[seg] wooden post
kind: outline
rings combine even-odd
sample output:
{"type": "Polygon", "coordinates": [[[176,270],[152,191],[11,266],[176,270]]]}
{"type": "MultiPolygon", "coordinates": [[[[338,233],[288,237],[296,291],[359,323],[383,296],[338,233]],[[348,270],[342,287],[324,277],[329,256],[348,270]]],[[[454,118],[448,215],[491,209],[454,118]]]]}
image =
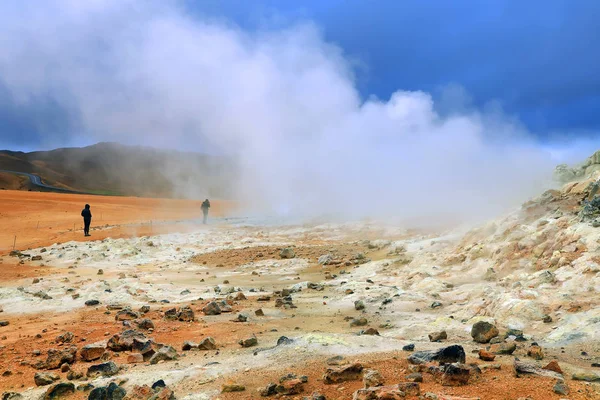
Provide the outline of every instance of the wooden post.
{"type": "Polygon", "coordinates": [[[14,252],[16,245],[16,241],[17,237],[15,234],[14,239],[13,246],[13,250],[14,252]]]}

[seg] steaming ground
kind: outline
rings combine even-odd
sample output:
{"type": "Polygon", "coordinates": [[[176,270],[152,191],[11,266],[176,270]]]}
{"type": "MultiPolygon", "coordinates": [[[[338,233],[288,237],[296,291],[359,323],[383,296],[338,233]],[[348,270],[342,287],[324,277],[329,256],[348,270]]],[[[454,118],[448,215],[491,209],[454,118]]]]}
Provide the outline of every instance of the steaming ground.
{"type": "MultiPolygon", "coordinates": [[[[123,368],[116,377],[88,380],[93,386],[119,381],[126,390],[163,379],[179,398],[200,399],[260,398],[256,390],[289,371],[309,376],[306,391],[318,390],[331,398],[348,399],[361,382],[348,382],[341,385],[323,385],[321,377],[329,357],[341,355],[349,360],[360,360],[381,371],[391,384],[408,371],[402,346],[415,342],[418,351],[458,343],[465,347],[469,360],[486,365],[469,352],[484,347],[471,341],[470,327],[480,319],[495,323],[503,333],[510,329],[522,330],[525,342],[518,342],[514,355],[496,356],[501,370],[485,369],[479,383],[457,388],[444,387],[426,377],[421,390],[448,394],[482,396],[486,399],[506,399],[504,385],[509,385],[509,393],[529,395],[533,399],[559,399],[552,389],[553,381],[543,378],[513,378],[510,365],[515,355],[524,360],[533,340],[543,347],[546,362],[557,358],[571,389],[570,399],[598,399],[597,386],[570,379],[584,369],[591,380],[600,380],[599,371],[590,365],[600,362],[600,296],[600,265],[597,250],[600,232],[575,216],[585,184],[547,193],[507,216],[472,231],[416,232],[373,223],[282,225],[272,221],[224,220],[194,232],[135,238],[63,243],[24,252],[22,265],[15,265],[19,258],[4,256],[1,261],[8,268],[20,268],[24,277],[4,281],[0,290],[1,317],[11,324],[1,328],[2,370],[12,371],[1,380],[0,389],[23,392],[25,398],[37,399],[47,388],[34,386],[35,362],[45,359],[46,349],[59,346],[54,337],[66,331],[74,332],[77,346],[104,341],[126,328],[115,319],[116,308],[151,306],[147,315],[156,326],[149,336],[178,350],[181,358],[153,365],[127,363],[127,353],[110,353],[110,358],[123,368]],[[195,322],[166,321],[164,311],[189,304],[196,314],[195,322]],[[219,351],[180,351],[184,340],[200,341],[205,336],[214,337],[219,351]],[[204,315],[200,309],[211,300],[228,298],[234,311],[214,316],[204,315]],[[231,382],[246,385],[244,393],[220,394],[221,385],[231,382]],[[278,304],[276,292],[288,288],[295,308],[278,304]],[[448,343],[429,343],[428,333],[446,330],[448,343]],[[244,349],[237,342],[254,334],[258,339],[258,347],[244,349]],[[367,317],[367,326],[351,327],[348,318],[367,317]],[[293,248],[296,257],[281,258],[281,248],[293,248]],[[380,336],[357,335],[366,328],[378,329],[380,336]],[[293,340],[292,344],[275,346],[281,335],[293,340]],[[32,281],[31,269],[45,271],[38,281],[32,281]],[[248,314],[248,322],[232,322],[239,313],[248,314]],[[365,303],[365,311],[354,310],[358,299],[365,303]],[[85,307],[86,300],[99,300],[98,306],[85,307]],[[261,308],[265,316],[256,316],[254,311],[261,308]],[[247,299],[235,298],[241,292],[247,299]]],[[[84,372],[91,363],[77,361],[70,369],[84,372]]]]}

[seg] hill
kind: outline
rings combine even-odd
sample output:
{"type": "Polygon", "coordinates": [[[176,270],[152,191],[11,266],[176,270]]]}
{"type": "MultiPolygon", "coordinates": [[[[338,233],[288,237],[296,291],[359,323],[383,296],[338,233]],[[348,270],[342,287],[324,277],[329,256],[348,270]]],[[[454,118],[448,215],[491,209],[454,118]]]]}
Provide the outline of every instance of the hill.
{"type": "MultiPolygon", "coordinates": [[[[0,170],[24,172],[39,175],[46,184],[70,190],[101,194],[153,197],[229,197],[229,183],[235,174],[235,166],[231,159],[221,156],[157,149],[140,146],[128,146],[115,143],[100,143],[92,146],[80,148],[62,148],[49,151],[41,151],[25,153],[6,150],[0,151],[0,170]]],[[[22,177],[2,173],[0,187],[16,189],[29,189],[22,177]]]]}

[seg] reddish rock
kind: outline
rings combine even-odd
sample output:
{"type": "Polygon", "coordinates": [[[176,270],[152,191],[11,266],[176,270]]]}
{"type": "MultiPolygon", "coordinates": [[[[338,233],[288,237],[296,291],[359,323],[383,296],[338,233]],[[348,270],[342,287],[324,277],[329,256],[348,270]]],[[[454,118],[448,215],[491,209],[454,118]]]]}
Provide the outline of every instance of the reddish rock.
{"type": "Polygon", "coordinates": [[[131,364],[136,363],[143,363],[144,361],[143,355],[139,353],[131,353],[133,354],[129,354],[127,358],[127,362],[131,364]]]}
{"type": "Polygon", "coordinates": [[[544,365],[543,369],[555,372],[561,374],[563,374],[563,372],[559,364],[556,360],[553,360],[545,366],[544,365]]]}
{"type": "Polygon", "coordinates": [[[485,350],[481,349],[479,352],[479,358],[484,361],[494,361],[495,359],[495,355],[485,350]]]}
{"type": "Polygon", "coordinates": [[[324,374],[323,379],[326,384],[341,383],[339,382],[358,380],[362,379],[363,364],[358,363],[354,363],[349,365],[338,368],[328,368],[324,374]]]}

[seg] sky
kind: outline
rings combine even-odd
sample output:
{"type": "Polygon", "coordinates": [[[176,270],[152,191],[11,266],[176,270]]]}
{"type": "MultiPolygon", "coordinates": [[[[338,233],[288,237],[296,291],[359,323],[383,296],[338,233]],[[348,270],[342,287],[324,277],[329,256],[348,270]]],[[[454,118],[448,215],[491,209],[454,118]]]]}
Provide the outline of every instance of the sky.
{"type": "MultiPolygon", "coordinates": [[[[577,138],[594,137],[600,129],[600,73],[600,37],[597,26],[600,15],[600,3],[594,0],[562,1],[465,1],[437,2],[381,0],[374,2],[355,0],[308,0],[296,2],[273,0],[188,0],[181,3],[187,14],[198,19],[213,19],[251,31],[273,31],[309,21],[315,24],[325,40],[338,46],[353,66],[357,88],[364,100],[373,96],[387,100],[395,90],[422,90],[441,97],[447,86],[458,85],[467,93],[459,100],[477,107],[499,107],[506,113],[520,120],[541,141],[569,141],[577,138]]],[[[78,130],[76,112],[51,93],[39,93],[27,104],[21,104],[14,99],[0,74],[0,147],[23,149],[90,142],[84,133],[75,140],[70,133],[78,130]],[[43,141],[49,135],[54,139],[43,141]]],[[[33,1],[27,7],[36,7],[33,1]]]]}
{"type": "Polygon", "coordinates": [[[237,199],[277,212],[310,215],[315,211],[353,216],[377,215],[404,218],[469,218],[493,215],[550,186],[552,168],[559,162],[579,161],[600,147],[600,116],[593,112],[599,101],[597,22],[600,3],[589,1],[447,1],[441,2],[331,0],[327,1],[155,0],[42,0],[28,2],[0,1],[0,147],[23,151],[85,145],[102,141],[229,155],[242,170],[235,185],[237,199]],[[368,193],[368,205],[360,196],[368,193]],[[439,193],[448,194],[441,203],[439,193]]]}

